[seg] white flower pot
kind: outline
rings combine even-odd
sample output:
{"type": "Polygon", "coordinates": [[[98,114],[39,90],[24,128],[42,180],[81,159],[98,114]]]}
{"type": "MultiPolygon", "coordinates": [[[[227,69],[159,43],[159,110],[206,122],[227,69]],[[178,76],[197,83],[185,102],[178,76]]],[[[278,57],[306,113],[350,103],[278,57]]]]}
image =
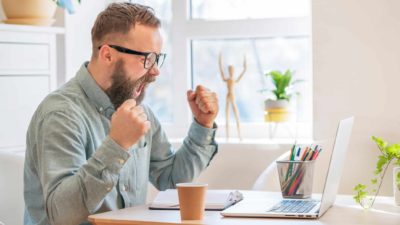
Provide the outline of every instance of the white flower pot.
{"type": "Polygon", "coordinates": [[[265,100],[264,105],[265,103],[265,121],[268,122],[281,122],[288,121],[289,117],[289,109],[288,111],[289,105],[289,101],[285,100],[273,100],[267,99],[269,100],[265,100]]]}
{"type": "Polygon", "coordinates": [[[264,101],[265,107],[265,109],[278,108],[288,108],[289,104],[289,101],[285,100],[273,100],[269,99],[264,101]]]}
{"type": "Polygon", "coordinates": [[[400,206],[400,184],[397,184],[396,181],[397,174],[399,174],[400,172],[400,167],[394,167],[393,170],[393,184],[394,198],[395,204],[398,206],[400,206]]]}

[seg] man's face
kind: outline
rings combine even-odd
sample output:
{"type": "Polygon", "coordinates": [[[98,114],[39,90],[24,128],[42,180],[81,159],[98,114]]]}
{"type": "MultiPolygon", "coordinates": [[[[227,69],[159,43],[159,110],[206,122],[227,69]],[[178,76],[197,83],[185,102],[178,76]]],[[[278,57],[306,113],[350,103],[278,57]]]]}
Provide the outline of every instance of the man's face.
{"type": "Polygon", "coordinates": [[[125,101],[129,99],[134,98],[138,105],[143,101],[145,94],[145,90],[149,83],[154,82],[156,78],[148,72],[146,74],[135,80],[130,79],[126,72],[124,70],[124,62],[120,59],[116,64],[115,68],[112,74],[112,85],[106,91],[106,92],[110,99],[116,109],[125,101]]]}
{"type": "MultiPolygon", "coordinates": [[[[139,106],[145,95],[145,90],[150,82],[154,82],[159,71],[156,63],[151,69],[144,69],[144,56],[134,55],[119,52],[114,49],[112,49],[118,58],[115,64],[111,77],[112,80],[111,85],[106,91],[116,110],[124,101],[134,98],[139,106]]],[[[162,40],[158,29],[138,24],[129,33],[127,39],[120,42],[117,45],[137,51],[144,52],[154,52],[159,54],[162,46],[162,40]]]]}

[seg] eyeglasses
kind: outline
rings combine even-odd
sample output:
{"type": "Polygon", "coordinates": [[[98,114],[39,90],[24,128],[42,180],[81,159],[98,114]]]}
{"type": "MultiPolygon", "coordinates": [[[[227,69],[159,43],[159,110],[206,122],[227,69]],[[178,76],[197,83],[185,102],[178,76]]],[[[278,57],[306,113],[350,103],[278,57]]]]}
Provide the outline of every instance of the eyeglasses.
{"type": "MultiPolygon", "coordinates": [[[[145,69],[151,69],[156,62],[158,67],[159,69],[163,64],[165,60],[167,54],[163,53],[158,54],[154,52],[141,52],[133,50],[123,47],[115,45],[106,45],[118,51],[119,52],[128,54],[144,56],[145,57],[144,61],[144,65],[143,63],[145,69]]],[[[103,46],[101,44],[98,49],[99,49],[103,46]]]]}

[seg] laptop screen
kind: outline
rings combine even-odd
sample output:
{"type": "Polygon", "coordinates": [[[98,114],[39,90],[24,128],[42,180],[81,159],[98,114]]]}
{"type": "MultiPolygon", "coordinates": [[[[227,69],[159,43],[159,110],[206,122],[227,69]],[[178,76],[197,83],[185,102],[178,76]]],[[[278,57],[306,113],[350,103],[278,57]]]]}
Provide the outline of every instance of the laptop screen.
{"type": "Polygon", "coordinates": [[[335,200],[344,166],[346,155],[347,150],[352,130],[354,119],[354,117],[350,117],[340,121],[337,131],[333,149],[332,152],[327,174],[324,188],[321,201],[321,206],[319,212],[319,216],[321,216],[331,207],[335,200]]]}

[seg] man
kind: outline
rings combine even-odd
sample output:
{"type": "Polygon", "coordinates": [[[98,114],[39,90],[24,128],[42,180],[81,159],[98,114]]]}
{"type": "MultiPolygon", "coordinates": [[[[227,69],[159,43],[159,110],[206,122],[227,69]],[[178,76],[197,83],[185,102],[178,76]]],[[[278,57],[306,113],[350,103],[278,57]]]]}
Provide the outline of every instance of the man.
{"type": "Polygon", "coordinates": [[[217,150],[217,145],[214,140],[216,126],[214,122],[218,109],[216,94],[201,86],[197,87],[195,91],[188,91],[187,98],[195,119],[181,148],[175,153],[172,149],[158,121],[149,108],[141,104],[147,84],[156,80],[165,55],[161,53],[162,42],[159,30],[160,22],[149,7],[130,3],[113,3],[98,16],[92,30],[92,59],[82,66],[75,77],[61,88],[46,97],[34,114],[27,133],[27,146],[24,176],[25,224],[88,224],[87,217],[91,214],[138,205],[145,203],[148,181],[160,190],[174,188],[176,183],[192,181],[207,166],[217,150]]]}

